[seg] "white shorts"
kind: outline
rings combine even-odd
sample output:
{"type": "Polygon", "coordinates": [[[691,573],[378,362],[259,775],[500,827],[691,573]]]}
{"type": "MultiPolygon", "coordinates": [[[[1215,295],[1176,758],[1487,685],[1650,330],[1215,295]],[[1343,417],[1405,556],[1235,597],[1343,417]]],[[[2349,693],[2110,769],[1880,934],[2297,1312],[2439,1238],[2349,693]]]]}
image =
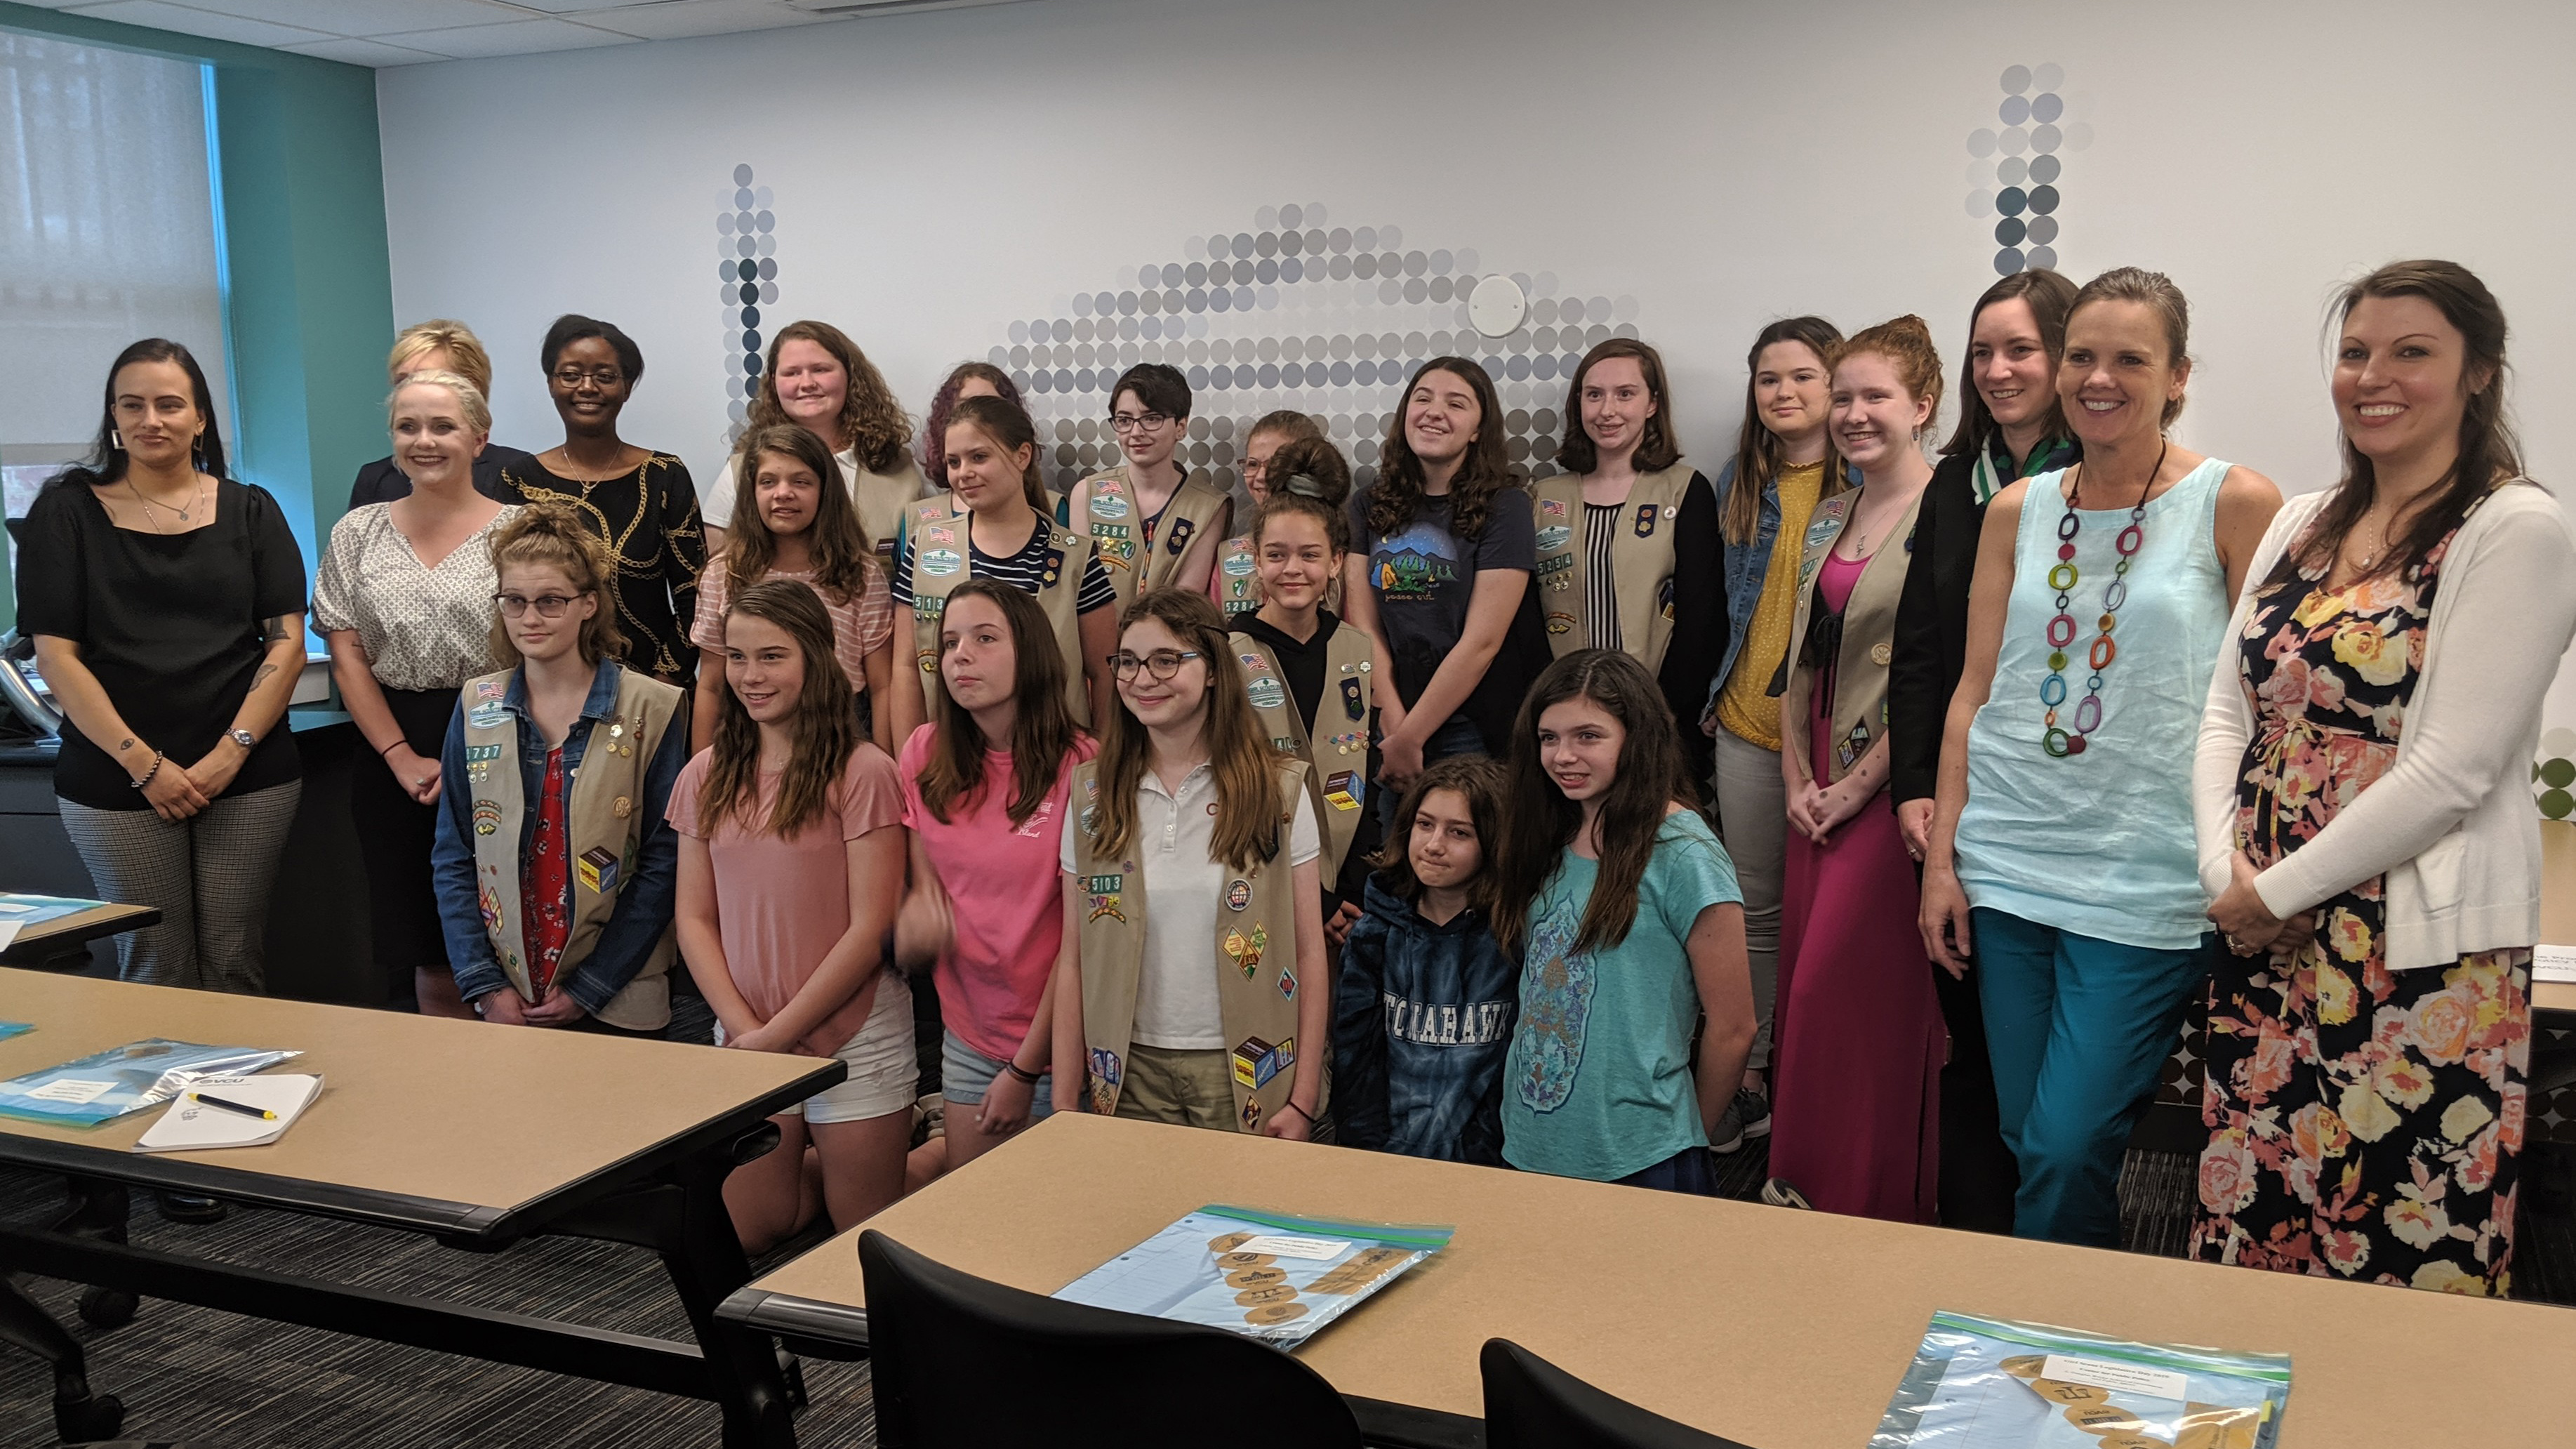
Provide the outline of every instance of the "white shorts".
{"type": "MultiPolygon", "coordinates": [[[[843,1082],[784,1110],[780,1115],[803,1116],[811,1123],[829,1124],[871,1119],[910,1109],[915,1100],[919,1074],[910,986],[898,971],[880,971],[871,1012],[859,1031],[833,1054],[849,1068],[843,1082]]],[[[715,1039],[720,1046],[724,1037],[719,1023],[715,1039]]]]}

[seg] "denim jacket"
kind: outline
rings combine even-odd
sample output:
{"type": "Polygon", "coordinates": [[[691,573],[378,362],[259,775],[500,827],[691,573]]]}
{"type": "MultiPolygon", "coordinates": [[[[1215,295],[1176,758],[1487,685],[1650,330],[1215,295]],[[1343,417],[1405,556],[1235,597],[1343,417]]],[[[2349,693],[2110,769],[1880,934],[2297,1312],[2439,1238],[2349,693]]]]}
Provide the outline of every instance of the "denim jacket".
{"type": "MultiPolygon", "coordinates": [[[[1703,709],[1713,707],[1731,672],[1759,604],[1773,547],[1783,521],[1777,485],[1767,486],[1760,501],[1754,538],[1745,544],[1726,543],[1722,552],[1729,625],[1729,640],[1703,709]]],[[[1735,464],[1732,459],[1723,466],[1714,485],[1722,518],[1735,475],[1735,464]]],[[[1860,482],[1857,468],[1846,464],[1846,479],[1853,484],[1860,482]]]]}
{"type": "MultiPolygon", "coordinates": [[[[632,871],[587,958],[560,962],[557,979],[574,999],[594,1014],[622,990],[649,958],[674,916],[676,889],[677,838],[666,817],[670,793],[689,757],[687,713],[683,711],[671,724],[647,772],[643,798],[637,803],[645,821],[632,871]]],[[[508,985],[482,918],[477,888],[462,710],[451,714],[441,759],[442,792],[432,855],[433,880],[450,962],[460,996],[468,1002],[508,985]]],[[[518,717],[523,800],[531,802],[518,825],[523,871],[536,826],[549,746],[530,717],[524,669],[512,672],[502,704],[518,717]]],[[[594,725],[614,714],[623,665],[603,658],[582,709],[562,745],[567,794],[580,767],[594,725]]]]}

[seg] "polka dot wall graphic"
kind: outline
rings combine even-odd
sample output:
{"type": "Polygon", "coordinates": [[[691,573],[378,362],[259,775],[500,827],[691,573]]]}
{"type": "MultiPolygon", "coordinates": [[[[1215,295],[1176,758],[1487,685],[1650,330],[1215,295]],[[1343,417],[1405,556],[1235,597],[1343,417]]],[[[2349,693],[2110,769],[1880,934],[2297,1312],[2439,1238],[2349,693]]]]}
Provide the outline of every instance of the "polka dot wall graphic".
{"type": "Polygon", "coordinates": [[[1339,226],[1321,202],[1259,207],[1245,229],[1222,228],[1186,238],[1178,253],[1121,268],[1106,286],[1060,299],[1053,315],[1013,320],[999,330],[986,358],[1016,381],[1049,448],[1048,481],[1061,488],[1122,459],[1107,419],[1115,379],[1138,362],[1162,362],[1182,370],[1194,393],[1194,411],[1180,459],[1194,478],[1231,489],[1240,445],[1254,420],[1273,410],[1292,409],[1312,415],[1353,463],[1355,483],[1374,480],[1381,443],[1404,383],[1422,362],[1445,354],[1476,358],[1501,391],[1508,455],[1531,477],[1552,474],[1566,383],[1584,350],[1613,336],[1636,336],[1637,299],[1583,294],[1550,272],[1510,274],[1529,300],[1517,325],[1503,337],[1482,336],[1469,316],[1468,296],[1485,274],[1474,248],[1420,247],[1396,225],[1339,226]]]}
{"type": "Polygon", "coordinates": [[[763,309],[774,310],[778,296],[775,228],[771,188],[754,185],[754,168],[746,163],[734,167],[731,186],[720,194],[716,218],[722,371],[727,380],[729,424],[724,438],[728,446],[740,438],[764,363],[763,309]]]}
{"type": "Polygon", "coordinates": [[[2092,139],[2090,127],[2080,122],[2067,124],[2062,67],[2050,62],[2035,68],[2013,64],[2000,75],[2002,98],[1994,113],[1999,127],[1980,126],[1966,137],[1969,154],[1967,212],[1974,219],[1993,217],[1994,269],[2000,275],[2058,266],[2064,153],[2087,149],[2092,139]]]}
{"type": "Polygon", "coordinates": [[[2538,810],[2546,819],[2567,820],[2576,814],[2576,729],[2552,728],[2543,734],[2533,768],[2533,790],[2538,810]]]}

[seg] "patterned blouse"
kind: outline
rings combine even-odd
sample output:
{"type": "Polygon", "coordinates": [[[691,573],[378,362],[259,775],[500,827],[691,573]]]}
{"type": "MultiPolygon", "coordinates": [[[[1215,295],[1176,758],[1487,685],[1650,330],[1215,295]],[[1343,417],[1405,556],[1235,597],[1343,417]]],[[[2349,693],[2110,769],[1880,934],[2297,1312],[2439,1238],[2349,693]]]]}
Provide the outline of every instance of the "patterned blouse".
{"type": "Polygon", "coordinates": [[[489,644],[497,585],[488,540],[518,509],[504,505],[483,529],[456,546],[433,568],[424,568],[408,541],[392,522],[391,504],[369,504],[348,512],[334,525],[319,566],[313,600],[314,622],[321,632],[356,630],[375,677],[383,687],[405,690],[456,690],[469,678],[494,668],[489,644]]]}
{"type": "Polygon", "coordinates": [[[567,479],[547,471],[537,455],[505,469],[502,478],[526,501],[553,495],[572,505],[590,529],[607,542],[614,559],[618,623],[627,643],[622,663],[662,680],[687,686],[692,680],[697,656],[687,637],[706,554],[695,486],[683,461],[668,454],[653,453],[634,471],[598,482],[567,479]]]}
{"type": "MultiPolygon", "coordinates": [[[[866,583],[856,595],[838,603],[817,587],[834,628],[834,653],[856,693],[868,690],[865,660],[893,636],[895,611],[886,574],[872,559],[865,566],[866,583]]],[[[727,560],[720,555],[710,559],[701,581],[691,639],[703,649],[720,650],[723,646],[723,618],[732,594],[727,560]]],[[[772,570],[766,578],[802,582],[814,587],[811,571],[772,570]]]]}

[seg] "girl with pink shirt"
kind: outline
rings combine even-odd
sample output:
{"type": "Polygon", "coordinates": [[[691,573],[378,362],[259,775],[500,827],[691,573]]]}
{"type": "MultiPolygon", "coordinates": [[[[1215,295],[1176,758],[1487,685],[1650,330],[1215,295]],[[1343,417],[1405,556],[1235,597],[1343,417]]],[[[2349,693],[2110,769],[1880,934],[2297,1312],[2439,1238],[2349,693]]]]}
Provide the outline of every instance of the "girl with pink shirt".
{"type": "Polygon", "coordinates": [[[672,791],[668,817],[681,837],[675,926],[684,961],[718,1021],[717,1043],[733,1048],[838,1058],[849,1066],[847,1079],[773,1119],[782,1130],[779,1148],[733,1172],[724,1188],[727,1206],[745,1250],[757,1255],[797,1232],[818,1210],[802,1168],[809,1141],[820,1163],[822,1200],[836,1229],[848,1228],[900,1196],[917,1075],[910,990],[900,973],[881,970],[904,875],[903,793],[890,758],[859,735],[846,676],[834,656],[832,621],[814,590],[797,581],[763,580],[734,595],[724,619],[725,675],[712,744],[689,763],[672,791]]]}
{"type": "Polygon", "coordinates": [[[911,733],[900,760],[905,823],[911,830],[912,887],[896,920],[896,954],[907,970],[933,962],[944,1021],[942,1088],[947,1114],[946,1134],[913,1151],[908,1173],[912,1187],[972,1159],[1051,1110],[1052,971],[1064,924],[1056,896],[1030,886],[1055,868],[1073,766],[1096,752],[1065,706],[1064,663],[1044,614],[1031,595],[991,579],[972,579],[951,591],[940,624],[940,691],[930,721],[911,733]]]}

